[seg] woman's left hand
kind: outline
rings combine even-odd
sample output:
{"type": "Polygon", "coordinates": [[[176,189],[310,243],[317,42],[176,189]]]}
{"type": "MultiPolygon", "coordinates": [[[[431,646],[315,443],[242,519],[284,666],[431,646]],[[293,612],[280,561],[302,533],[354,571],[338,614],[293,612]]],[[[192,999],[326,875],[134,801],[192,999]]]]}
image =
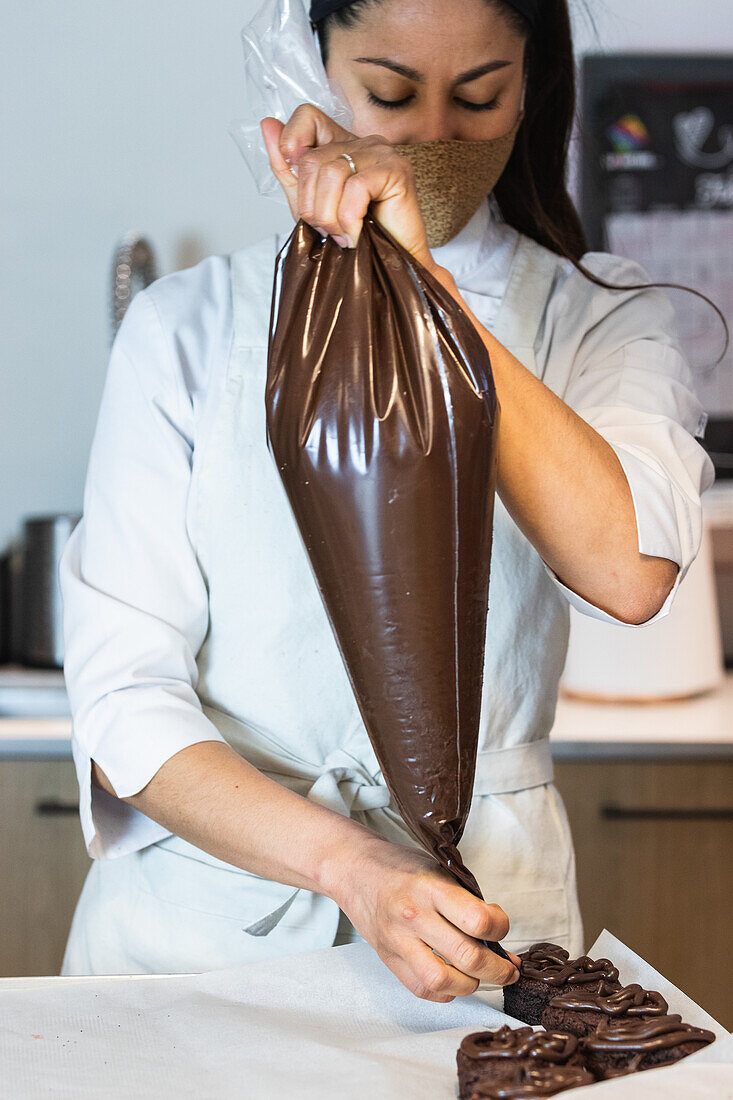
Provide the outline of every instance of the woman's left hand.
{"type": "Polygon", "coordinates": [[[363,219],[369,206],[376,220],[423,265],[432,270],[436,267],[428,247],[425,228],[417,203],[412,167],[407,159],[399,155],[385,138],[375,135],[359,138],[341,127],[313,104],[303,103],[297,107],[286,124],[268,115],[260,124],[273,172],[282,186],[295,219],[301,218],[325,234],[331,235],[343,247],[355,246],[361,231],[363,219]],[[352,168],[342,153],[348,153],[357,168],[355,173],[352,168]]]}

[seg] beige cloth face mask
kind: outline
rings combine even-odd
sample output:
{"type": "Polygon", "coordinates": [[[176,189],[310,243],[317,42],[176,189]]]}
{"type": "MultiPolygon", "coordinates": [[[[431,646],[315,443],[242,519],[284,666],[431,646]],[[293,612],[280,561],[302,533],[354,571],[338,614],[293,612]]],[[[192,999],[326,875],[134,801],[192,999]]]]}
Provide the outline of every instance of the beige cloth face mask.
{"type": "Polygon", "coordinates": [[[413,168],[418,205],[426,228],[428,247],[441,247],[462,229],[494,188],[508,163],[523,116],[522,112],[511,130],[500,138],[476,140],[439,139],[421,142],[395,144],[393,148],[408,159],[413,168]]]}

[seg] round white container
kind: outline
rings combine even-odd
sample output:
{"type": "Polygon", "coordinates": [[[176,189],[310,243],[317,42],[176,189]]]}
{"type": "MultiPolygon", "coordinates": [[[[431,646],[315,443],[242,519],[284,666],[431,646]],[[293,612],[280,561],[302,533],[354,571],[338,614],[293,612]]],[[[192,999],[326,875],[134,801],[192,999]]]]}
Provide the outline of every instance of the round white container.
{"type": "Polygon", "coordinates": [[[669,700],[690,697],[719,687],[723,680],[723,661],[719,615],[714,576],[710,534],[705,524],[700,550],[677,592],[668,615],[648,626],[634,627],[605,623],[570,609],[571,621],[569,649],[560,689],[565,695],[599,701],[634,702],[669,700]]]}

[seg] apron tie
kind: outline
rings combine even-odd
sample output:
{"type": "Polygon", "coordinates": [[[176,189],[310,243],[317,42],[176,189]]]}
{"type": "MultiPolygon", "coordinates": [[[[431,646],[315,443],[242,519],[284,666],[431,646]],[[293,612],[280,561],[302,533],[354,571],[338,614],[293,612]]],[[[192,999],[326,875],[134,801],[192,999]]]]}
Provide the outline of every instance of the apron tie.
{"type": "MultiPolygon", "coordinates": [[[[306,795],[309,800],[349,818],[354,813],[386,808],[390,804],[391,796],[388,787],[383,783],[377,782],[361,761],[342,748],[337,748],[331,752],[317,769],[318,775],[306,795]]],[[[296,888],[282,904],[247,926],[243,930],[253,936],[264,936],[273,930],[291,906],[301,888],[296,888]]]]}

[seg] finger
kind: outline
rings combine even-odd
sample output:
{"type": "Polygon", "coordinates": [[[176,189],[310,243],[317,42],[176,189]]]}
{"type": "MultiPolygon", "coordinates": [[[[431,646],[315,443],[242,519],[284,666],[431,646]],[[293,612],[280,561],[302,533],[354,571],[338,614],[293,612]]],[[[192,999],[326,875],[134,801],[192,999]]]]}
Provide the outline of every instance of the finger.
{"type": "Polygon", "coordinates": [[[372,197],[368,184],[363,175],[358,172],[347,177],[343,190],[338,213],[338,220],[347,236],[355,247],[358,242],[363,226],[363,220],[366,215],[372,197]]]}
{"type": "Polygon", "coordinates": [[[511,924],[506,914],[498,904],[485,902],[471,894],[468,890],[451,881],[441,880],[435,887],[434,898],[435,908],[453,925],[470,936],[480,940],[501,941],[508,933],[511,924]]]}
{"type": "Polygon", "coordinates": [[[335,142],[316,150],[310,150],[301,157],[299,179],[299,203],[302,216],[328,233],[348,237],[354,246],[357,242],[361,231],[363,218],[373,194],[361,168],[362,163],[371,164],[372,150],[366,147],[360,148],[358,153],[360,165],[356,172],[352,171],[351,164],[340,154],[354,150],[354,143],[335,142]]]}
{"type": "Polygon", "coordinates": [[[270,116],[261,119],[260,126],[261,132],[266,146],[271,168],[282,187],[294,216],[296,216],[297,208],[298,181],[283,156],[280,146],[280,139],[284,127],[282,121],[270,116]]]}
{"type": "Polygon", "coordinates": [[[338,204],[345,181],[353,173],[348,162],[340,155],[342,151],[348,151],[348,146],[344,143],[332,142],[324,146],[308,149],[301,154],[298,164],[298,207],[301,217],[328,232],[332,232],[321,218],[323,214],[337,233],[342,231],[341,225],[336,230],[338,204]]]}
{"type": "Polygon", "coordinates": [[[280,149],[285,160],[297,165],[303,153],[308,149],[324,145],[335,140],[353,139],[353,135],[339,126],[328,116],[312,104],[304,103],[298,106],[285,124],[280,139],[280,149]]]}
{"type": "Polygon", "coordinates": [[[442,1003],[447,1003],[453,1000],[455,996],[448,994],[435,994],[428,996],[428,992],[421,981],[407,962],[400,954],[379,952],[380,956],[384,962],[406,988],[416,996],[442,1003]]]}
{"type": "Polygon", "coordinates": [[[413,993],[425,999],[434,999],[459,996],[468,996],[474,993],[479,985],[479,980],[461,971],[435,953],[430,945],[421,939],[414,937],[407,945],[404,951],[405,959],[414,977],[413,993]]]}
{"type": "Polygon", "coordinates": [[[339,210],[348,178],[354,174],[345,158],[338,157],[322,166],[316,178],[313,202],[313,221],[326,233],[333,235],[341,242],[348,243],[345,228],[339,219],[339,210]]]}
{"type": "Polygon", "coordinates": [[[459,971],[475,979],[497,985],[510,984],[518,978],[518,971],[515,965],[499,956],[479,940],[462,932],[438,913],[427,918],[421,934],[426,942],[450,965],[459,971]]]}

